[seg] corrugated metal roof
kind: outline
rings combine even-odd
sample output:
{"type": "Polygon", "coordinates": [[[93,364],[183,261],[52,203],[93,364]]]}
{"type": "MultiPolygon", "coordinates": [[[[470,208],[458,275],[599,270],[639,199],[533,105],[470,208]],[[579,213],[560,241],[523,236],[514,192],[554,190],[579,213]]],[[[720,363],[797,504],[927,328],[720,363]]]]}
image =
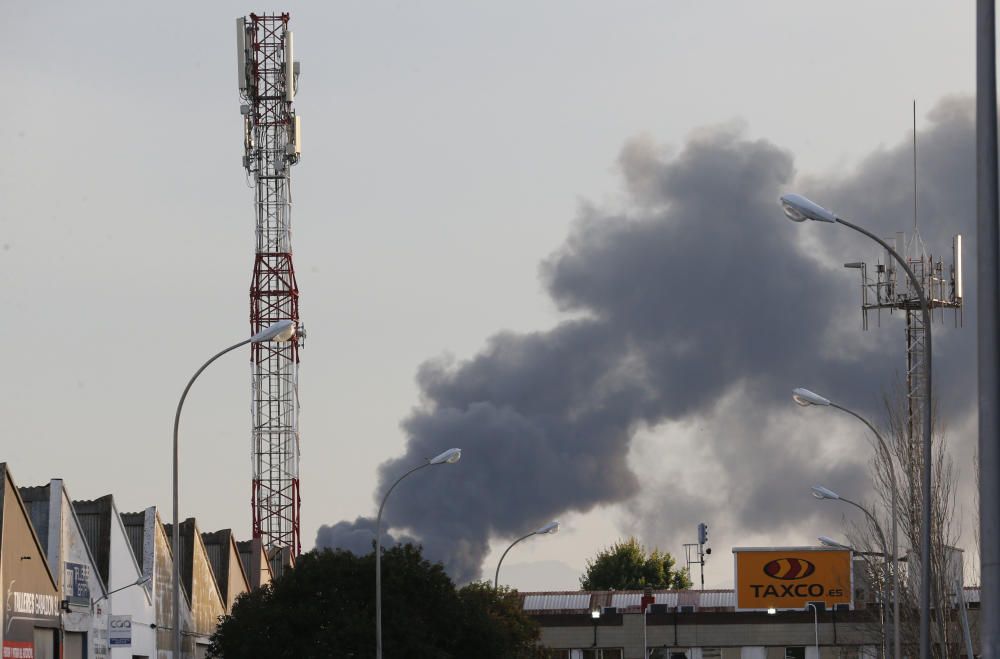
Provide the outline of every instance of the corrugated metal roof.
{"type": "Polygon", "coordinates": [[[617,608],[623,608],[636,607],[640,606],[642,594],[641,592],[617,592],[612,594],[611,601],[611,606],[617,608]]]}
{"type": "MultiPolygon", "coordinates": [[[[621,591],[612,593],[611,600],[611,606],[618,608],[640,607],[643,591],[621,591]]],[[[676,591],[662,591],[653,593],[655,604],[665,604],[669,606],[677,606],[678,594],[676,591]]]]}
{"type": "Polygon", "coordinates": [[[254,581],[255,577],[252,573],[251,567],[252,545],[252,541],[242,541],[236,543],[237,548],[244,571],[248,576],[251,581],[251,587],[255,587],[254,581]]]}
{"type": "Polygon", "coordinates": [[[678,600],[678,592],[669,591],[668,592],[654,593],[655,601],[656,604],[665,604],[669,606],[677,606],[678,600]]]}
{"type": "Polygon", "coordinates": [[[523,610],[575,610],[590,611],[591,593],[550,593],[548,594],[529,594],[525,596],[523,610]]]}
{"type": "Polygon", "coordinates": [[[82,531],[90,548],[95,561],[97,569],[105,583],[109,583],[110,571],[111,513],[112,495],[106,495],[94,500],[73,501],[72,505],[82,531]]]}
{"type": "Polygon", "coordinates": [[[30,519],[44,551],[48,553],[48,529],[50,485],[40,486],[19,487],[18,489],[30,519]]]}
{"type": "Polygon", "coordinates": [[[735,590],[710,590],[708,591],[700,591],[698,608],[735,608],[736,604],[735,590]]]}
{"type": "MultiPolygon", "coordinates": [[[[524,610],[545,611],[589,611],[590,604],[611,606],[620,609],[638,611],[644,591],[581,591],[577,592],[546,592],[524,593],[524,610]]],[[[654,602],[672,607],[685,606],[694,606],[698,608],[735,608],[736,603],[735,590],[710,590],[704,591],[686,590],[684,591],[662,591],[654,592],[654,602]]]]}
{"type": "Polygon", "coordinates": [[[136,561],[140,566],[143,565],[144,527],[145,523],[145,513],[141,512],[135,513],[122,513],[120,517],[125,528],[128,539],[136,561]]]}

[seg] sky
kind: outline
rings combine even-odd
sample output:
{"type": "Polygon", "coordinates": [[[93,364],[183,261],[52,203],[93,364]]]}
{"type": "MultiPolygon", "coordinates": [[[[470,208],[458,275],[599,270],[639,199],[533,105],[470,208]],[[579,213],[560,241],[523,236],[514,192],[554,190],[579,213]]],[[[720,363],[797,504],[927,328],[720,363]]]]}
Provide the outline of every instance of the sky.
{"type": "MultiPolygon", "coordinates": [[[[800,191],[887,235],[912,228],[911,102],[917,102],[919,227],[930,252],[947,255],[952,233],[966,233],[966,275],[974,274],[974,15],[965,3],[758,3],[630,2],[440,2],[287,3],[301,72],[296,108],[303,121],[303,159],[293,170],[293,248],[307,338],[300,369],[302,544],[364,542],[386,482],[439,449],[462,446],[462,462],[410,478],[386,507],[393,537],[415,537],[459,579],[489,577],[512,540],[556,517],[561,532],[522,543],[505,559],[501,580],[527,590],[573,589],[588,558],[626,534],[679,556],[704,520],[714,552],[706,566],[706,587],[732,587],[731,546],[814,545],[816,535],[842,535],[855,516],[807,494],[814,480],[870,502],[865,437],[851,421],[790,404],[790,388],[805,385],[886,422],[881,400],[903,369],[903,328],[897,316],[861,332],[857,275],[839,264],[877,256],[860,236],[785,222],[775,199],[784,192],[800,191]]],[[[7,97],[0,126],[0,267],[4,373],[0,386],[7,463],[21,486],[61,477],[75,499],[113,493],[122,511],[156,505],[169,518],[171,429],[176,402],[188,378],[208,357],[247,334],[253,245],[253,201],[243,173],[233,21],[256,8],[229,2],[169,5],[11,1],[0,34],[0,81],[7,97]]],[[[229,355],[203,374],[185,403],[181,429],[181,511],[206,531],[225,528],[250,536],[249,356],[229,355]]],[[[961,544],[973,555],[974,308],[958,330],[949,319],[935,327],[935,378],[960,486],[961,544]]]]}

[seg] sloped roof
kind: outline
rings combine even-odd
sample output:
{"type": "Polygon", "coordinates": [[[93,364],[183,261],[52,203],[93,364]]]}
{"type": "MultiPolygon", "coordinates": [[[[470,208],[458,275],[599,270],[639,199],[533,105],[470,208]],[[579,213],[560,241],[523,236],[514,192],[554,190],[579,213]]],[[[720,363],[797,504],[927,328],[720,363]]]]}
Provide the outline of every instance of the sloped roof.
{"type": "Polygon", "coordinates": [[[109,494],[93,500],[72,501],[72,505],[90,549],[97,568],[104,582],[109,584],[110,566],[112,511],[112,495],[109,494]]]}
{"type": "Polygon", "coordinates": [[[34,486],[19,487],[18,490],[40,543],[44,551],[48,553],[48,532],[50,485],[34,486]]]}
{"type": "Polygon", "coordinates": [[[231,564],[232,549],[236,544],[231,529],[225,529],[210,533],[202,533],[202,540],[217,583],[224,598],[224,603],[228,610],[234,602],[229,601],[230,584],[233,579],[241,580],[244,588],[250,588],[247,572],[242,564],[242,553],[237,550],[241,560],[231,564]]]}
{"type": "Polygon", "coordinates": [[[135,512],[133,513],[121,513],[120,517],[125,528],[129,543],[136,561],[139,565],[143,565],[143,558],[145,534],[145,512],[135,512]]]}

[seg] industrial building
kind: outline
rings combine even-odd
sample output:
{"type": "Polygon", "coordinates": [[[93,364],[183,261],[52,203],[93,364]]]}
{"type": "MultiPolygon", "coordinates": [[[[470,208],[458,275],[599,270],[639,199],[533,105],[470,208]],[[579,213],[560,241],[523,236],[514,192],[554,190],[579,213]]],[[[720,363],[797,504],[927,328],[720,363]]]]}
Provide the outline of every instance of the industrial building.
{"type": "MultiPolygon", "coordinates": [[[[0,657],[6,659],[166,659],[174,657],[171,577],[174,559],[170,541],[171,526],[163,524],[155,507],[121,514],[111,494],[89,501],[73,501],[61,478],[40,486],[18,487],[6,463],[0,463],[2,478],[0,517],[0,600],[3,604],[0,628],[0,657]]],[[[204,658],[219,617],[230,612],[238,595],[270,582],[273,576],[294,563],[288,548],[266,551],[260,539],[238,542],[230,529],[202,534],[193,518],[180,523],[181,551],[179,566],[181,575],[180,627],[183,647],[181,657],[204,658]]]]}
{"type": "MultiPolygon", "coordinates": [[[[541,627],[540,641],[552,659],[703,659],[873,659],[883,656],[883,638],[878,609],[871,601],[859,601],[853,610],[846,607],[774,611],[738,611],[736,590],[651,591],[652,602],[642,611],[643,591],[531,592],[522,594],[523,610],[534,618],[541,627]]],[[[974,648],[980,648],[977,633],[979,588],[964,588],[974,648]]],[[[960,649],[953,657],[967,657],[967,653],[960,649]]],[[[864,599],[871,599],[871,593],[862,593],[864,599]]],[[[963,647],[961,638],[954,645],[963,647]]]]}

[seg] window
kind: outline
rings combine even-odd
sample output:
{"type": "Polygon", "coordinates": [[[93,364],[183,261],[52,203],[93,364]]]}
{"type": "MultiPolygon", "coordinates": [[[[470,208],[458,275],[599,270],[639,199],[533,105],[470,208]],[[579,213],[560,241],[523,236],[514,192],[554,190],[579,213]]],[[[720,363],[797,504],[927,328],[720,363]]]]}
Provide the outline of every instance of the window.
{"type": "Polygon", "coordinates": [[[585,649],[548,649],[545,654],[546,659],[623,659],[623,649],[619,648],[587,648],[585,649]]]}
{"type": "Polygon", "coordinates": [[[805,659],[805,646],[798,646],[796,647],[785,647],[785,659],[805,659]]]}
{"type": "Polygon", "coordinates": [[[687,659],[688,655],[687,651],[680,649],[669,649],[665,646],[661,648],[651,648],[649,651],[649,659],[687,659]]]}

